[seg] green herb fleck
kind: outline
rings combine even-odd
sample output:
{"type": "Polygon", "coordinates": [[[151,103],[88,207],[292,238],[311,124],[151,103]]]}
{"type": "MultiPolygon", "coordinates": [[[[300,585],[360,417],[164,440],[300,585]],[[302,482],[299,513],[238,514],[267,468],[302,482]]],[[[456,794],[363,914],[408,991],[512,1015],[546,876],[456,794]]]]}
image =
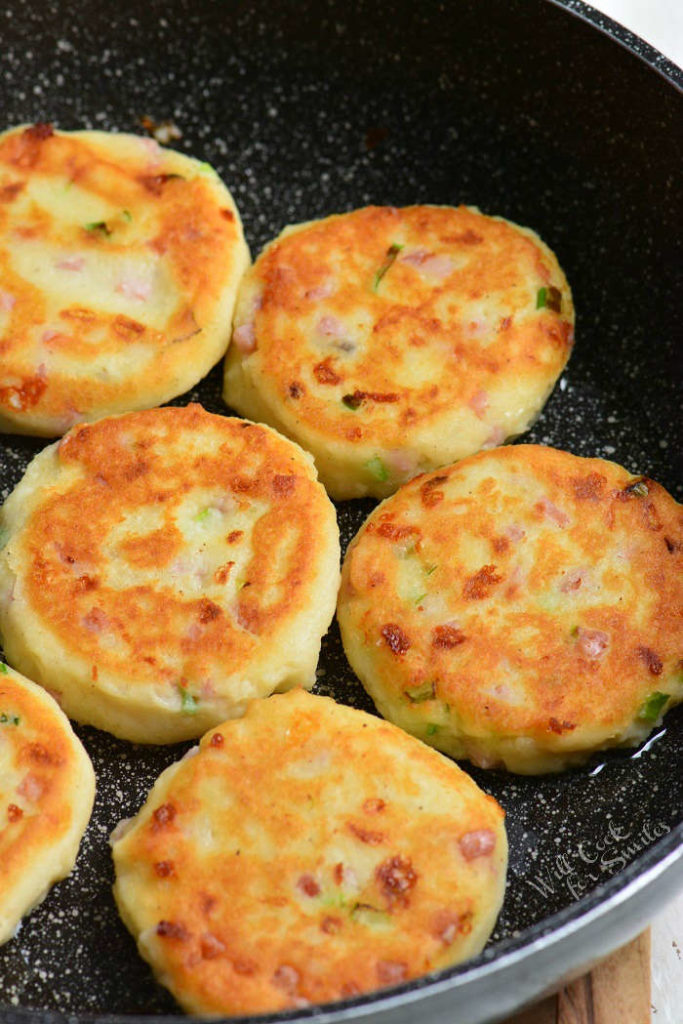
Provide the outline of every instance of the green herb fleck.
{"type": "Polygon", "coordinates": [[[413,599],[415,605],[419,605],[424,599],[427,595],[427,592],[425,592],[413,599]]]}
{"type": "Polygon", "coordinates": [[[363,398],[357,394],[347,394],[342,397],[342,403],[349,409],[353,411],[357,410],[362,404],[363,398]]]}
{"type": "Polygon", "coordinates": [[[126,209],[122,211],[122,215],[123,219],[127,221],[128,223],[132,222],[132,216],[129,210],[126,209]]]}
{"type": "Polygon", "coordinates": [[[431,736],[437,733],[439,726],[433,723],[430,723],[427,728],[426,733],[427,736],[431,736]]]}
{"type": "Polygon", "coordinates": [[[411,702],[416,703],[420,703],[434,698],[435,694],[435,687],[433,682],[429,681],[414,687],[407,687],[404,692],[411,702]]]}
{"type": "Polygon", "coordinates": [[[365,466],[372,476],[379,481],[383,482],[389,480],[389,473],[387,468],[382,460],[377,456],[375,456],[365,463],[365,466]]]}
{"type": "Polygon", "coordinates": [[[536,309],[547,308],[559,313],[561,312],[561,294],[560,290],[553,286],[539,288],[537,293],[536,304],[536,309]]]}
{"type": "Polygon", "coordinates": [[[213,175],[217,173],[210,163],[206,162],[200,162],[199,167],[201,172],[213,175]]]}
{"type": "Polygon", "coordinates": [[[199,702],[197,698],[191,694],[187,688],[181,684],[177,684],[177,689],[181,699],[181,711],[186,714],[194,715],[197,711],[199,702]]]}
{"type": "Polygon", "coordinates": [[[210,513],[210,508],[206,507],[199,512],[195,517],[195,522],[202,522],[206,520],[210,513]]]}
{"type": "Polygon", "coordinates": [[[0,663],[0,674],[8,674],[8,668],[6,664],[1,662],[0,663]]]}
{"type": "Polygon", "coordinates": [[[570,635],[575,638],[578,637],[580,627],[578,625],[574,625],[570,631],[570,635]]]}
{"type": "Polygon", "coordinates": [[[427,576],[431,575],[435,572],[438,567],[437,564],[432,564],[424,566],[424,571],[427,576]]]}
{"type": "Polygon", "coordinates": [[[103,236],[107,237],[111,236],[112,232],[105,221],[100,221],[98,222],[90,222],[84,225],[85,230],[91,233],[100,232],[103,236]]]}
{"type": "Polygon", "coordinates": [[[638,717],[642,720],[650,722],[655,722],[659,717],[662,710],[668,701],[670,696],[668,693],[664,693],[659,691],[655,691],[649,695],[643,703],[639,711],[638,717]]]}
{"type": "Polygon", "coordinates": [[[18,726],[20,722],[20,716],[8,714],[4,712],[0,714],[0,724],[10,724],[8,725],[18,726]]]}
{"type": "Polygon", "coordinates": [[[393,264],[398,254],[404,247],[402,244],[394,243],[387,249],[386,255],[386,259],[375,275],[373,286],[373,290],[376,291],[382,279],[393,264]]]}

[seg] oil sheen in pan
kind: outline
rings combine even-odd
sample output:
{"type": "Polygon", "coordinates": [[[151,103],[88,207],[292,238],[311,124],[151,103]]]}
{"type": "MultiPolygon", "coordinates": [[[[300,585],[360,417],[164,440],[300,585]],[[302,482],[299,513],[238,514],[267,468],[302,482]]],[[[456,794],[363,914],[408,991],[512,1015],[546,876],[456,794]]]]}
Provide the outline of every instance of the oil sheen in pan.
{"type": "MultiPolygon", "coordinates": [[[[438,4],[401,5],[358,19],[344,4],[303,2],[294,24],[277,4],[191,6],[180,0],[141,7],[127,0],[106,11],[88,0],[75,17],[66,4],[37,17],[17,4],[4,24],[0,104],[8,124],[52,117],[61,128],[95,127],[137,130],[141,115],[171,116],[184,133],[179,148],[212,162],[233,190],[254,253],[286,224],[368,203],[467,202],[533,227],[556,250],[574,290],[578,312],[576,350],[545,411],[525,440],[615,460],[676,490],[673,453],[678,405],[673,374],[675,277],[665,254],[677,219],[666,183],[673,151],[655,124],[674,124],[674,108],[663,79],[627,64],[634,58],[542,0],[486,0],[491,10],[482,20],[480,1],[464,0],[452,25],[439,20],[438,4]],[[621,90],[629,74],[634,80],[626,125],[621,90]],[[563,61],[574,73],[557,76],[559,44],[563,61]],[[512,64],[520,71],[513,80],[505,70],[512,64]]],[[[676,762],[683,738],[683,709],[667,715],[663,735],[638,757],[619,751],[561,777],[520,778],[470,769],[476,781],[506,807],[511,853],[508,893],[501,918],[483,959],[525,942],[525,931],[623,872],[640,854],[671,840],[670,832],[681,820],[683,781],[676,762]]],[[[97,804],[75,874],[56,888],[0,953],[1,1004],[84,1013],[176,1013],[172,999],[155,984],[113,908],[108,835],[119,819],[136,812],[157,774],[184,749],[135,747],[88,728],[79,729],[99,775],[97,804]]],[[[334,626],[324,641],[317,690],[366,709],[367,699],[347,667],[334,626]]],[[[42,442],[4,437],[0,439],[0,487],[6,495],[42,442]]],[[[365,501],[338,507],[343,543],[348,543],[373,504],[365,501]]],[[[187,397],[222,412],[219,368],[187,397]]]]}

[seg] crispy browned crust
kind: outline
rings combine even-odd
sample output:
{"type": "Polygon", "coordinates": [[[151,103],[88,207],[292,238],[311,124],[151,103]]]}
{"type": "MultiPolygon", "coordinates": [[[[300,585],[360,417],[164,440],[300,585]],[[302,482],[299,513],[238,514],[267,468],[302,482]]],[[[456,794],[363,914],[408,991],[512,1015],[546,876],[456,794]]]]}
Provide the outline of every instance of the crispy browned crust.
{"type": "Polygon", "coordinates": [[[42,897],[52,883],[70,870],[89,817],[94,795],[94,775],[86,754],[72,731],[68,721],[55,702],[45,691],[0,664],[0,943],[9,939],[20,917],[42,897]]]}
{"type": "Polygon", "coordinates": [[[538,411],[567,360],[572,346],[574,316],[570,289],[551,251],[530,231],[467,207],[416,206],[407,208],[371,207],[290,228],[264,250],[245,279],[236,315],[237,330],[226,363],[226,400],[243,412],[265,418],[314,452],[323,481],[334,495],[351,496],[361,483],[369,493],[385,494],[417,472],[492,445],[526,428],[538,411]],[[389,480],[376,479],[364,464],[375,455],[384,461],[389,480]],[[253,333],[252,347],[239,344],[244,330],[253,333]],[[547,304],[536,308],[541,288],[547,304]],[[347,484],[340,477],[349,459],[347,484]],[[335,475],[334,460],[343,468],[335,475]]]}
{"type": "Polygon", "coordinates": [[[325,698],[296,691],[250,704],[244,719],[227,722],[203,737],[199,752],[163,773],[135,822],[114,844],[117,901],[125,922],[137,938],[140,951],[187,1011],[203,1013],[250,1014],[330,1001],[404,981],[478,952],[492,928],[502,899],[507,851],[502,809],[453,764],[389,724],[325,698]]]}
{"type": "Polygon", "coordinates": [[[233,199],[213,172],[203,172],[197,162],[158,147],[152,140],[90,132],[61,134],[47,126],[33,126],[0,135],[0,306],[8,315],[0,340],[0,416],[5,428],[55,436],[76,422],[103,414],[160,403],[185,389],[216,362],[227,345],[236,285],[249,259],[233,199]],[[28,245],[34,248],[43,267],[54,267],[44,290],[15,267],[15,255],[28,245]],[[95,272],[91,290],[78,304],[60,295],[60,287],[74,285],[95,272]],[[133,257],[150,270],[142,283],[123,261],[133,257]],[[155,290],[162,282],[165,293],[159,309],[152,308],[155,290]],[[111,266],[106,288],[93,268],[111,266]],[[83,210],[103,210],[106,220],[93,220],[83,210]]]}
{"type": "Polygon", "coordinates": [[[64,667],[31,663],[43,682],[61,692],[71,714],[79,720],[86,694],[117,693],[127,701],[149,701],[148,714],[166,714],[191,736],[227,716],[231,694],[235,701],[283,686],[312,684],[320,637],[331,617],[337,581],[338,533],[333,509],[305,453],[264,426],[207,413],[198,405],[129,414],[76,427],[52,451],[53,464],[41,478],[42,490],[31,484],[8,504],[10,537],[2,555],[6,574],[3,627],[8,652],[24,651],[16,642],[17,626],[30,635],[26,621],[19,622],[20,603],[74,667],[75,693],[63,680],[64,667]],[[290,647],[298,642],[314,663],[302,669],[290,647]],[[22,602],[13,600],[11,580],[20,579],[22,602]],[[32,507],[25,523],[18,523],[29,501],[32,507]],[[274,646],[282,646],[279,667],[274,646]]]}
{"type": "Polygon", "coordinates": [[[347,655],[383,713],[438,747],[485,764],[503,763],[518,770],[546,770],[564,765],[564,757],[643,737],[661,714],[642,715],[644,703],[653,692],[670,695],[664,709],[683,699],[683,587],[683,522],[680,507],[662,487],[601,459],[583,459],[549,448],[527,445],[489,451],[411,482],[372,514],[347,551],[338,611],[347,655]]]}

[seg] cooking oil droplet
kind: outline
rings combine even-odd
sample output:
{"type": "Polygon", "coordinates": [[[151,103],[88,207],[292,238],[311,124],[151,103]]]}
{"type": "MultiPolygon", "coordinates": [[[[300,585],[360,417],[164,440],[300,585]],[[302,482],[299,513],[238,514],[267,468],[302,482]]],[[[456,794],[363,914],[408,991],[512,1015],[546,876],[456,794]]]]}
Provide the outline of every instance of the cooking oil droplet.
{"type": "Polygon", "coordinates": [[[648,739],[646,743],[633,754],[631,756],[632,759],[636,759],[646,752],[660,739],[665,735],[667,730],[663,728],[648,739]]]}

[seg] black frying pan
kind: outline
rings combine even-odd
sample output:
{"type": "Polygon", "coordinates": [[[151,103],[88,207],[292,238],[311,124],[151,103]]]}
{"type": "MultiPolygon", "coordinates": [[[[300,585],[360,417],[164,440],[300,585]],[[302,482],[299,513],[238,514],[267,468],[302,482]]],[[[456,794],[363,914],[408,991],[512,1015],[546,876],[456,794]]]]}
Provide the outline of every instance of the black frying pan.
{"type": "MultiPolygon", "coordinates": [[[[233,190],[254,253],[286,224],[366,204],[469,203],[532,227],[556,250],[572,285],[578,312],[576,351],[544,414],[525,439],[616,460],[635,473],[648,473],[680,496],[680,395],[675,350],[681,337],[680,296],[680,71],[644,44],[575,0],[458,0],[452,4],[397,2],[170,0],[102,5],[92,0],[31,8],[12,1],[0,15],[0,99],[3,125],[46,119],[67,130],[88,126],[140,132],[140,118],[173,119],[184,134],[177,147],[213,163],[233,190]]],[[[678,708],[640,751],[613,752],[561,777],[522,778],[468,768],[479,784],[498,798],[507,810],[511,854],[508,892],[498,926],[484,954],[466,965],[376,996],[286,1016],[317,1021],[458,1021],[464,1024],[496,1019],[633,935],[683,879],[683,708],[678,708]]],[[[0,953],[0,1019],[6,1024],[97,1020],[132,1022],[178,1011],[169,995],[155,984],[113,908],[107,836],[120,818],[135,812],[158,773],[185,749],[136,747],[88,728],[79,729],[98,773],[98,800],[75,874],[57,887],[0,953]]],[[[345,662],[335,626],[324,641],[318,690],[363,708],[370,705],[345,662]]],[[[1,436],[0,485],[6,495],[44,442],[1,436]]],[[[338,506],[343,539],[347,543],[371,507],[369,501],[338,506]]],[[[188,396],[221,413],[219,368],[188,396]]]]}

